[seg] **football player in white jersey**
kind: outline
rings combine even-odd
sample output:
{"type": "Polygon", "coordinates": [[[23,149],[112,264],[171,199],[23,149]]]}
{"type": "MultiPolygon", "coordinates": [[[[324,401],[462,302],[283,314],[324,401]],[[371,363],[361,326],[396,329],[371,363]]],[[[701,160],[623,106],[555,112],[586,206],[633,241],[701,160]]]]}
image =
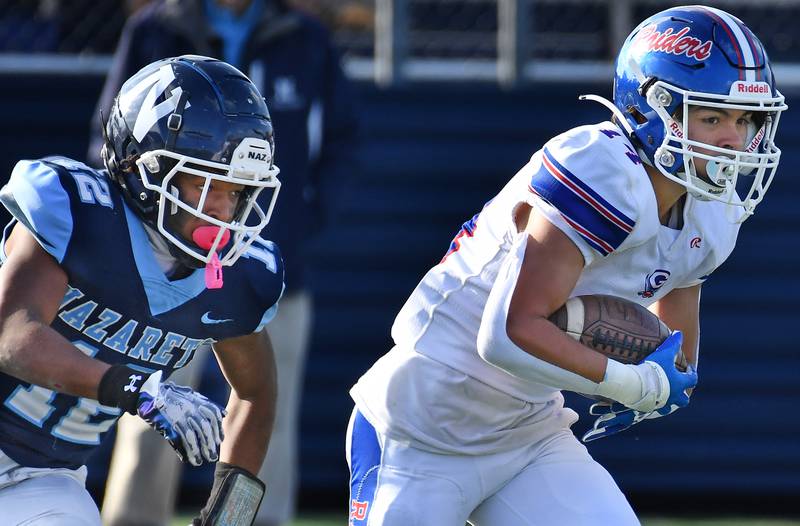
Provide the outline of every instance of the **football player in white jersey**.
{"type": "Polygon", "coordinates": [[[639,524],[633,510],[607,471],[595,462],[569,429],[578,416],[563,405],[562,390],[602,396],[617,402],[594,407],[599,417],[584,441],[609,436],[645,419],[664,416],[687,404],[697,377],[700,290],[703,282],[732,252],[741,222],[754,212],[773,179],[781,155],[774,140],[780,113],[786,109],[761,42],[741,21],[721,10],[700,6],[670,8],[643,21],[628,37],[617,57],[613,103],[590,95],[613,112],[611,121],[575,128],[550,140],[459,233],[443,260],[425,275],[395,320],[392,330],[395,347],[372,366],[350,391],[356,405],[348,430],[347,456],[351,471],[350,525],[518,526],[639,524]],[[643,364],[620,365],[570,338],[547,319],[572,296],[607,293],[646,305],[675,331],[643,364]],[[681,349],[692,364],[685,373],[676,369],[673,360],[681,349]]]}

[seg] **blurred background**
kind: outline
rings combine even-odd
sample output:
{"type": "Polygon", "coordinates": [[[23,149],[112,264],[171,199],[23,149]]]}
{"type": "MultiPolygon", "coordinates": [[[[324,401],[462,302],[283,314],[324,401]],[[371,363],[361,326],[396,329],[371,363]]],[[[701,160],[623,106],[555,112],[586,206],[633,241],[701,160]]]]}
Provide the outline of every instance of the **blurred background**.
{"type": "MultiPolygon", "coordinates": [[[[347,512],[348,471],[344,458],[344,432],[352,406],[347,391],[360,374],[391,346],[389,331],[394,316],[425,271],[439,261],[459,227],[482,207],[548,138],[571,127],[606,119],[608,112],[597,104],[576,101],[579,93],[610,95],[613,55],[636,22],[677,2],[642,0],[292,0],[294,5],[319,17],[329,28],[357,91],[362,130],[357,163],[340,193],[333,221],[313,239],[310,278],[315,299],[314,328],[302,399],[300,510],[347,512]]],[[[792,107],[800,86],[800,0],[731,0],[706,2],[738,16],[762,39],[774,64],[777,81],[791,109],[782,117],[777,142],[784,151],[780,170],[764,202],[744,226],[735,255],[708,281],[703,294],[700,382],[690,409],[654,423],[644,423],[612,439],[592,443],[589,450],[614,476],[639,511],[658,514],[750,514],[800,517],[800,356],[792,331],[800,325],[800,246],[800,155],[800,111],[792,107]]],[[[95,105],[123,24],[146,0],[0,0],[0,98],[4,123],[0,128],[0,179],[5,180],[17,159],[60,154],[84,160],[95,105]]],[[[180,497],[183,507],[199,505],[206,498],[211,470],[195,468],[185,471],[180,497]]],[[[90,467],[89,488],[100,502],[110,447],[103,448],[90,467]]],[[[204,392],[224,396],[218,371],[211,364],[204,374],[204,392]]],[[[585,413],[589,402],[571,395],[568,402],[583,416],[574,429],[579,436],[592,422],[585,413]]],[[[277,162],[280,166],[280,129],[276,130],[277,162]]]]}

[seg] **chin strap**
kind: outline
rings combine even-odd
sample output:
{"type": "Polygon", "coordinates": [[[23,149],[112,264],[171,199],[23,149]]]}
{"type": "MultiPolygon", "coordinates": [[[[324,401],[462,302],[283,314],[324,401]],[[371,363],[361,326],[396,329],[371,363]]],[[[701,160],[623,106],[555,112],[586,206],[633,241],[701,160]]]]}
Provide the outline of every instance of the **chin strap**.
{"type": "Polygon", "coordinates": [[[610,101],[598,95],[589,94],[587,95],[580,95],[578,100],[585,101],[592,101],[597,102],[608,108],[617,119],[619,126],[623,127],[632,143],[641,161],[646,165],[653,166],[652,162],[648,158],[643,150],[638,145],[637,147],[638,142],[635,138],[634,130],[633,129],[623,113],[619,108],[610,101]]]}
{"type": "Polygon", "coordinates": [[[630,124],[621,110],[611,102],[603,97],[592,94],[585,95],[581,95],[577,98],[582,101],[586,100],[600,103],[612,112],[619,122],[619,125],[622,126],[631,137],[634,135],[634,131],[630,124]]]}

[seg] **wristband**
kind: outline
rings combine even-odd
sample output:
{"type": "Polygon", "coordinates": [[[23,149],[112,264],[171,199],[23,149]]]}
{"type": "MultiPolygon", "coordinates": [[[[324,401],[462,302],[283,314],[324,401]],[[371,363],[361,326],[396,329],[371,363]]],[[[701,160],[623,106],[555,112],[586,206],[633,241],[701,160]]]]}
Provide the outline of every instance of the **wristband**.
{"type": "Polygon", "coordinates": [[[595,393],[596,394],[620,403],[627,406],[635,403],[642,399],[644,388],[644,383],[642,378],[634,365],[622,364],[608,357],[607,367],[603,381],[599,384],[595,393]]]}
{"type": "Polygon", "coordinates": [[[150,375],[124,365],[112,365],[101,378],[98,388],[98,400],[102,405],[118,407],[131,414],[136,414],[138,401],[141,387],[150,375]]]}
{"type": "Polygon", "coordinates": [[[224,462],[218,462],[215,468],[214,479],[210,497],[201,514],[200,524],[204,526],[219,526],[223,525],[238,526],[250,526],[253,522],[265,492],[265,484],[247,470],[224,462]]]}
{"type": "Polygon", "coordinates": [[[640,377],[632,366],[620,363],[608,357],[604,380],[598,384],[595,394],[611,400],[619,402],[626,405],[636,402],[642,398],[643,385],[640,377]]]}

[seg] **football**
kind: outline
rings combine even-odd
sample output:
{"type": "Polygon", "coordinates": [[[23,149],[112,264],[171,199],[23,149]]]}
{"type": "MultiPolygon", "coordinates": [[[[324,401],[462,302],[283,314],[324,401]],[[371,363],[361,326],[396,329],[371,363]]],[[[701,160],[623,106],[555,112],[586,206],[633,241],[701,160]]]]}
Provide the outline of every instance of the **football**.
{"type": "MultiPolygon", "coordinates": [[[[639,304],[622,298],[605,295],[585,295],[571,298],[560,308],[549,317],[550,321],[574,339],[616,361],[627,364],[636,364],[641,362],[664,341],[671,331],[657,316],[639,304]]],[[[679,353],[675,364],[684,371],[687,363],[683,353],[679,353]]]]}

